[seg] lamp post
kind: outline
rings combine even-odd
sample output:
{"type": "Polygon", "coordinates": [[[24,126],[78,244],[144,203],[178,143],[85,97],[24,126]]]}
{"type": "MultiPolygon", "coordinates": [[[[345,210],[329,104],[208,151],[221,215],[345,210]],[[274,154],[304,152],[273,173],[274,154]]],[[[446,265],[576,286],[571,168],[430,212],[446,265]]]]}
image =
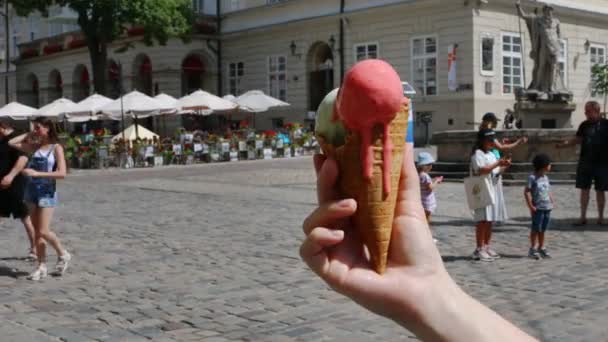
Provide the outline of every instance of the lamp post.
{"type": "Polygon", "coordinates": [[[5,101],[7,104],[10,102],[9,95],[9,83],[10,61],[10,44],[9,39],[10,41],[9,28],[9,7],[8,0],[4,0],[5,5],[4,12],[0,12],[0,15],[4,17],[5,21],[5,64],[6,68],[5,73],[5,101]]]}

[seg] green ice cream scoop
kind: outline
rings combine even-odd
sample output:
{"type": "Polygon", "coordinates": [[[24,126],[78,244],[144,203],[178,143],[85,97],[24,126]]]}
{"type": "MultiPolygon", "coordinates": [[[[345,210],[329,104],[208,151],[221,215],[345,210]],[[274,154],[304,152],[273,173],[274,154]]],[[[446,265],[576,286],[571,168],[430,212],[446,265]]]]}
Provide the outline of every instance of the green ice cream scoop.
{"type": "Polygon", "coordinates": [[[346,130],[342,123],[338,118],[335,122],[331,119],[333,118],[334,107],[339,88],[336,88],[327,94],[320,104],[317,111],[316,118],[315,131],[316,135],[324,138],[327,142],[335,147],[344,146],[346,134],[346,130]]]}

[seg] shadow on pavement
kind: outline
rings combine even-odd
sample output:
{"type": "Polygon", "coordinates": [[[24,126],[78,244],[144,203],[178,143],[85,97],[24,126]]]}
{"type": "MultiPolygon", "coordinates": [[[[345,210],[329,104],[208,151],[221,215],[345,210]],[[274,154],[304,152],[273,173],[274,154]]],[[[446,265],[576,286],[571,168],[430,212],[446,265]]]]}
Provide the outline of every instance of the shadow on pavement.
{"type": "Polygon", "coordinates": [[[3,265],[1,266],[0,267],[0,277],[7,277],[18,278],[23,276],[27,276],[29,274],[26,272],[20,271],[14,268],[8,267],[4,265],[3,265]]]}
{"type": "Polygon", "coordinates": [[[26,257],[2,257],[1,259],[0,257],[0,261],[26,261],[29,259],[26,257]]]}
{"type": "MultiPolygon", "coordinates": [[[[548,230],[563,231],[582,232],[586,231],[601,232],[608,232],[608,224],[600,225],[596,224],[595,219],[588,219],[588,223],[583,226],[576,226],[577,219],[572,219],[552,219],[548,230]]],[[[528,226],[531,221],[529,217],[517,217],[512,219],[513,221],[522,222],[522,225],[528,226]]]]}
{"type": "MultiPolygon", "coordinates": [[[[446,255],[442,257],[444,263],[449,263],[461,261],[474,261],[471,255],[459,256],[446,255]]],[[[502,259],[522,259],[527,257],[526,255],[522,254],[523,255],[504,254],[500,254],[501,258],[495,261],[498,262],[502,259]]],[[[477,261],[480,262],[482,261],[477,261]]]]}

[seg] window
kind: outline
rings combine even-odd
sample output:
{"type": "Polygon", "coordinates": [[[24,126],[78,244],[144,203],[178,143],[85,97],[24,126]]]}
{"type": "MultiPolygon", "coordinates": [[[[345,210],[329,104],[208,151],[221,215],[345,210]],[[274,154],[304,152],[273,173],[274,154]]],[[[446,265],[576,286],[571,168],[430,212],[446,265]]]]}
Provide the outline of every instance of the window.
{"type": "Polygon", "coordinates": [[[192,0],[192,7],[195,13],[203,13],[204,11],[204,0],[192,0]]]}
{"type": "Polygon", "coordinates": [[[434,36],[413,38],[411,42],[412,48],[412,66],[413,84],[419,94],[426,95],[437,95],[437,38],[434,36]]]}
{"type": "Polygon", "coordinates": [[[523,80],[521,38],[519,35],[510,33],[502,33],[502,72],[503,94],[511,94],[515,92],[515,90],[523,86],[523,80]]]}
{"type": "Polygon", "coordinates": [[[36,39],[38,34],[38,29],[36,23],[36,19],[34,16],[30,16],[28,19],[29,35],[29,40],[32,41],[36,39]]]}
{"type": "MultiPolygon", "coordinates": [[[[590,75],[593,75],[592,72],[594,66],[597,65],[602,65],[606,63],[606,47],[602,45],[598,45],[592,44],[590,47],[589,51],[590,61],[590,68],[591,72],[590,75]]],[[[596,92],[592,90],[591,96],[595,97],[597,94],[596,92]]]]}
{"type": "Polygon", "coordinates": [[[244,74],[244,62],[239,62],[237,63],[229,63],[228,72],[228,93],[237,96],[241,93],[242,89],[241,88],[241,80],[244,74]]]}
{"type": "Polygon", "coordinates": [[[287,94],[287,86],[286,63],[286,57],[281,55],[282,56],[270,56],[268,59],[268,75],[269,95],[286,102],[287,94]]]}
{"type": "Polygon", "coordinates": [[[557,123],[556,119],[542,119],[541,122],[541,128],[544,129],[553,129],[557,128],[557,123]]]}
{"type": "Polygon", "coordinates": [[[366,59],[374,59],[379,58],[378,45],[377,43],[361,43],[363,44],[358,44],[354,46],[355,54],[355,61],[357,62],[366,59]]]}
{"type": "Polygon", "coordinates": [[[495,41],[494,37],[482,37],[481,42],[481,74],[484,75],[490,76],[494,75],[494,47],[495,41]]]}
{"type": "Polygon", "coordinates": [[[270,5],[276,4],[278,3],[288,1],[286,0],[267,0],[267,4],[270,5]]]}
{"type": "Polygon", "coordinates": [[[560,50],[561,48],[560,54],[558,57],[558,65],[559,73],[565,85],[567,86],[568,82],[568,72],[567,68],[568,62],[568,56],[567,41],[563,39],[561,40],[560,41],[560,50]]]}

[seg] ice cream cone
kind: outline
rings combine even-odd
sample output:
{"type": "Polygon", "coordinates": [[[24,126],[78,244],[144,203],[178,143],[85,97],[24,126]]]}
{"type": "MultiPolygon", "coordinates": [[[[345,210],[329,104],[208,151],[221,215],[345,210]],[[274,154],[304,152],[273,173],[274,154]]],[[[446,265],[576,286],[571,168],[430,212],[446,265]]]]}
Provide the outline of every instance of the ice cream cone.
{"type": "MultiPolygon", "coordinates": [[[[348,198],[354,198],[358,204],[357,210],[352,220],[370,254],[373,267],[380,275],[386,270],[388,253],[397,198],[408,124],[408,105],[404,104],[401,110],[389,125],[390,139],[393,146],[392,157],[390,168],[390,193],[385,193],[383,186],[383,129],[381,125],[374,127],[372,135],[373,157],[373,172],[370,180],[364,178],[361,156],[361,136],[356,132],[352,132],[347,136],[345,145],[335,149],[331,146],[327,147],[328,153],[334,153],[340,169],[340,177],[339,184],[342,195],[348,198]]],[[[321,145],[325,153],[325,147],[321,145]]]]}

